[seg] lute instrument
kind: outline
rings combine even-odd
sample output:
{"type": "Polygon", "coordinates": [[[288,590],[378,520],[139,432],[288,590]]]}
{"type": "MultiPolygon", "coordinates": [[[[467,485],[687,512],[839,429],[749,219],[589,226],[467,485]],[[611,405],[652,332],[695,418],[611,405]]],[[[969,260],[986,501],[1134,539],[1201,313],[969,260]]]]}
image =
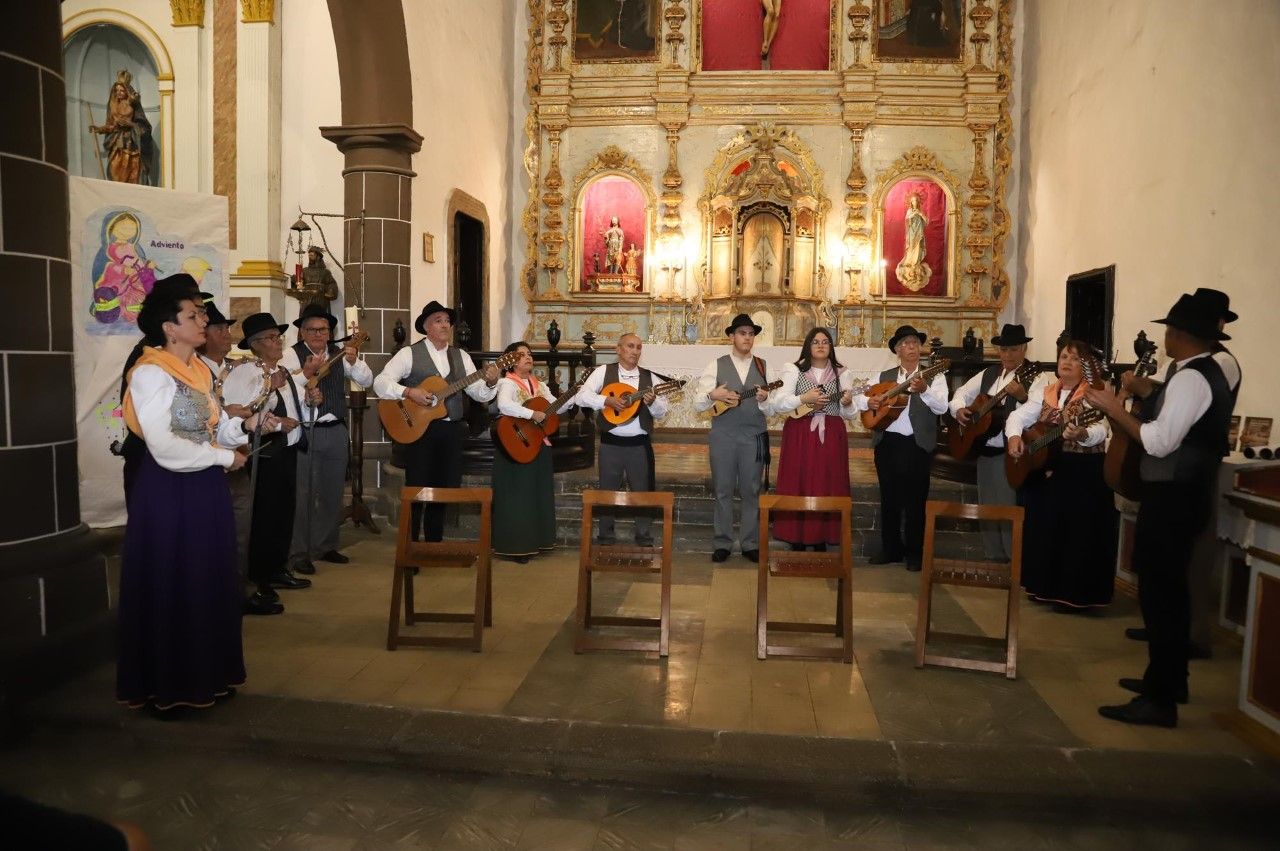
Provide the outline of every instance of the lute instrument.
{"type": "Polygon", "coordinates": [[[935,376],[946,372],[950,367],[950,360],[943,359],[915,373],[899,384],[888,380],[873,385],[866,389],[866,396],[882,396],[882,402],[877,410],[868,409],[860,414],[862,425],[869,430],[884,430],[890,425],[906,410],[910,400],[909,386],[914,379],[918,377],[927,384],[935,376]]]}
{"type": "Polygon", "coordinates": [[[587,370],[576,384],[551,402],[540,396],[536,396],[523,403],[524,407],[534,411],[546,412],[546,418],[539,424],[532,420],[502,415],[494,423],[494,435],[504,451],[515,462],[525,464],[535,460],[544,446],[544,440],[558,431],[560,423],[560,410],[578,391],[591,373],[587,370]]]}
{"type": "MultiPolygon", "coordinates": [[[[1022,433],[1023,455],[1017,458],[1006,451],[1005,460],[1006,477],[1011,487],[1016,490],[1021,488],[1032,473],[1048,466],[1061,450],[1063,433],[1070,426],[1086,427],[1103,419],[1104,413],[1079,401],[1074,403],[1068,403],[1063,409],[1060,422],[1036,421],[1022,433]]],[[[1098,360],[1090,354],[1081,357],[1082,382],[1096,389],[1104,387],[1104,368],[1098,360]]]]}
{"type": "MultiPolygon", "coordinates": [[[[1140,464],[1144,451],[1141,441],[1135,440],[1125,431],[1113,423],[1111,442],[1108,447],[1104,463],[1104,481],[1114,491],[1129,500],[1139,500],[1140,488],[1140,464]]],[[[1153,375],[1157,368],[1155,355],[1158,347],[1152,342],[1148,342],[1135,365],[1134,374],[1138,377],[1147,377],[1153,375]]],[[[1129,412],[1140,420],[1145,401],[1134,396],[1129,412]]]]}
{"type": "MultiPolygon", "coordinates": [[[[767,393],[782,386],[782,380],[775,381],[761,385],[756,385],[746,388],[740,395],[740,400],[749,397],[754,397],[758,390],[763,390],[767,393]]],[[[720,401],[715,401],[710,410],[713,417],[718,416],[736,406],[728,402],[720,401]]]]}
{"type": "Polygon", "coordinates": [[[1011,380],[994,395],[980,393],[969,406],[970,420],[967,427],[948,414],[948,453],[957,460],[966,459],[980,446],[1004,428],[1007,413],[1002,404],[1016,385],[1026,391],[1039,373],[1038,366],[1029,360],[1016,369],[1011,380]]]}
{"type": "Polygon", "coordinates": [[[622,382],[614,382],[602,388],[601,394],[607,397],[617,398],[625,406],[620,410],[613,410],[607,406],[600,410],[606,421],[612,425],[624,425],[637,415],[643,397],[648,393],[653,393],[655,398],[673,393],[682,389],[687,382],[683,380],[671,380],[653,386],[643,391],[622,382]]]}
{"type": "MultiPolygon", "coordinates": [[[[423,435],[432,422],[447,415],[446,400],[483,378],[484,367],[452,383],[439,375],[429,376],[416,386],[435,397],[437,403],[429,407],[419,405],[407,399],[385,399],[378,402],[378,412],[381,423],[392,440],[401,443],[412,443],[423,435]]],[[[500,372],[508,371],[516,364],[518,352],[509,352],[498,358],[495,365],[500,372]]]]}
{"type": "MultiPolygon", "coordinates": [[[[798,419],[807,416],[815,410],[815,407],[806,403],[801,403],[798,407],[788,414],[789,418],[798,419]]],[[[849,392],[856,396],[866,392],[870,387],[870,383],[866,380],[857,382],[849,388],[849,392]]],[[[838,396],[843,396],[845,391],[839,391],[838,396]]]]}
{"type": "MultiPolygon", "coordinates": [[[[317,370],[316,374],[306,381],[306,390],[314,389],[338,361],[345,356],[345,345],[333,355],[317,370]]],[[[355,330],[350,336],[338,342],[353,345],[358,351],[369,339],[368,333],[361,330],[355,330]]]]}

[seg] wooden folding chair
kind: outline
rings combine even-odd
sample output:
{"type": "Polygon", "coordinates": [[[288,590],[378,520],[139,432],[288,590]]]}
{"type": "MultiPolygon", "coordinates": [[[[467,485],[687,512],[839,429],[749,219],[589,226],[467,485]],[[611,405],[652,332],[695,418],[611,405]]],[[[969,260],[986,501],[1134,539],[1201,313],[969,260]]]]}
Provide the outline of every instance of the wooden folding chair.
{"type": "Polygon", "coordinates": [[[1000,673],[1011,679],[1016,678],[1022,537],[1024,509],[1017,506],[978,505],[938,501],[927,501],[921,587],[918,604],[918,619],[915,638],[915,666],[921,669],[925,664],[1000,673]],[[1005,590],[1007,595],[1005,634],[1002,638],[961,634],[933,632],[930,626],[932,591],[935,584],[1005,590]],[[1010,563],[936,558],[934,554],[936,522],[939,517],[961,518],[971,520],[1009,522],[1012,526],[1012,559],[1010,563]],[[927,645],[932,640],[1004,649],[1004,662],[992,661],[927,653],[927,645]]]}
{"type": "Polygon", "coordinates": [[[809,497],[766,494],[759,497],[760,515],[757,614],[757,658],[763,660],[770,656],[781,656],[841,659],[845,664],[853,661],[851,611],[852,536],[851,525],[852,501],[850,497],[809,497]],[[768,585],[770,577],[805,577],[837,580],[835,623],[772,621],[768,620],[768,585]],[[840,514],[841,542],[839,552],[771,552],[769,544],[769,514],[779,511],[834,513],[840,514]],[[770,629],[781,632],[832,633],[842,638],[840,646],[823,646],[807,644],[770,643],[768,633],[770,629]]]}
{"type": "Polygon", "coordinates": [[[587,490],[582,493],[583,506],[580,545],[580,558],[574,652],[580,653],[586,650],[623,650],[657,652],[660,657],[668,657],[669,648],[671,589],[671,571],[674,495],[669,492],[631,492],[587,490]],[[660,612],[658,618],[592,615],[592,587],[594,575],[601,573],[660,574],[660,612]],[[597,506],[640,508],[661,507],[663,512],[663,533],[661,548],[621,545],[601,545],[593,542],[593,509],[597,506]],[[599,626],[658,627],[657,640],[605,637],[591,634],[589,630],[599,626]]]}
{"type": "Polygon", "coordinates": [[[418,646],[454,646],[469,647],[477,653],[482,649],[483,628],[492,625],[492,580],[490,567],[492,492],[490,488],[456,488],[406,487],[401,489],[401,502],[388,627],[387,650],[395,650],[399,644],[418,646]],[[474,607],[471,612],[445,612],[415,611],[413,578],[423,569],[465,569],[476,568],[474,607]],[[475,504],[480,506],[480,526],[478,539],[465,541],[415,542],[411,540],[413,505],[426,503],[443,504],[475,504]],[[433,623],[473,623],[471,637],[400,636],[400,613],[403,600],[404,625],[411,625],[419,621],[433,623]]]}

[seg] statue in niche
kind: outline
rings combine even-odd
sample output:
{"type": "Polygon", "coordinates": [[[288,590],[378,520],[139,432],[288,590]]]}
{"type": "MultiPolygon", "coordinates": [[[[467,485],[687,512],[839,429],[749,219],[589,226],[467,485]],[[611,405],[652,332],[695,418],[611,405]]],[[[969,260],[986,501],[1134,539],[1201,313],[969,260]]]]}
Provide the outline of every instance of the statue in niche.
{"type": "Polygon", "coordinates": [[[601,233],[604,239],[606,272],[610,274],[621,274],[623,270],[623,258],[624,230],[620,227],[618,218],[615,216],[610,218],[610,227],[601,233]]]}
{"type": "Polygon", "coordinates": [[[641,253],[640,251],[636,249],[635,244],[631,243],[629,250],[625,252],[626,259],[625,264],[625,274],[638,278],[638,259],[641,253]]]}
{"type": "Polygon", "coordinates": [[[324,251],[321,247],[312,245],[308,249],[308,264],[302,271],[302,280],[293,282],[295,289],[289,293],[300,300],[300,308],[309,305],[318,306],[329,312],[330,302],[340,297],[340,291],[337,283],[324,261],[324,251]]]}
{"type": "Polygon", "coordinates": [[[111,88],[106,109],[105,122],[101,125],[90,124],[88,132],[102,136],[102,150],[107,157],[103,177],[118,182],[153,185],[151,173],[155,153],[151,125],[141,104],[139,93],[132,88],[132,74],[126,70],[120,70],[111,88]]]}
{"type": "Polygon", "coordinates": [[[898,279],[903,287],[913,292],[919,292],[928,286],[933,271],[926,261],[926,250],[925,231],[929,221],[922,208],[922,196],[914,191],[908,198],[908,205],[904,215],[905,219],[905,238],[904,255],[895,270],[898,279]]]}
{"type": "Polygon", "coordinates": [[[764,12],[763,25],[763,36],[761,48],[761,59],[767,61],[772,43],[776,35],[783,0],[761,0],[764,12]]]}
{"type": "Polygon", "coordinates": [[[759,271],[757,292],[764,293],[772,292],[777,282],[777,259],[767,232],[762,232],[756,243],[756,247],[752,255],[751,267],[759,271]]]}
{"type": "Polygon", "coordinates": [[[599,252],[592,252],[592,258],[593,274],[600,274],[601,269],[599,252]]]}

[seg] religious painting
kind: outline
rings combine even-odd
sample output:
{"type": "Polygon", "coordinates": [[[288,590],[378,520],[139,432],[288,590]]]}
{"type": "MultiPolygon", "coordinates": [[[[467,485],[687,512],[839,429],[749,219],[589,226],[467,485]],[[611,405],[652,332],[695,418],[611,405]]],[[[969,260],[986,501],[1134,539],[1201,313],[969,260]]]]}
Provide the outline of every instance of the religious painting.
{"type": "Polygon", "coordinates": [[[1233,415],[1230,420],[1228,436],[1228,452],[1234,452],[1237,450],[1241,421],[1241,415],[1233,415]]]}
{"type": "Polygon", "coordinates": [[[1240,446],[1242,450],[1246,448],[1260,449],[1266,447],[1270,444],[1273,418],[1265,417],[1246,416],[1243,421],[1243,427],[1240,437],[1240,446]]]}
{"type": "Polygon", "coordinates": [[[768,212],[757,212],[746,219],[743,224],[739,268],[742,294],[781,294],[786,272],[784,267],[786,255],[783,222],[775,215],[768,212]]]}
{"type": "Polygon", "coordinates": [[[832,23],[835,6],[830,0],[702,0],[699,27],[700,71],[780,70],[825,71],[831,69],[833,60],[832,23]]]}
{"type": "Polygon", "coordinates": [[[881,255],[883,262],[885,291],[888,296],[912,296],[939,297],[948,295],[948,279],[947,256],[949,218],[948,199],[941,185],[927,178],[908,178],[895,183],[884,198],[881,255]]]}
{"type": "Polygon", "coordinates": [[[579,258],[580,288],[583,292],[643,293],[645,287],[644,264],[648,246],[646,240],[647,200],[643,189],[632,179],[612,173],[595,180],[585,188],[582,198],[582,253],[579,258]]]}
{"type": "Polygon", "coordinates": [[[885,61],[959,61],[963,56],[964,28],[964,0],[876,0],[876,12],[875,57],[885,61]]]}
{"type": "Polygon", "coordinates": [[[660,42],[662,22],[662,0],[578,0],[574,5],[573,58],[577,62],[626,61],[651,61],[656,60],[660,42]]]}

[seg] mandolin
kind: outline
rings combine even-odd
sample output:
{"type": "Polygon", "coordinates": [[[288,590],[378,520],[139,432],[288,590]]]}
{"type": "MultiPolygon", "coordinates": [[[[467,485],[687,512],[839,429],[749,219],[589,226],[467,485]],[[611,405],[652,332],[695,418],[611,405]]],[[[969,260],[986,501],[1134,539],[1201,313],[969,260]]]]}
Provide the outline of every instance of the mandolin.
{"type": "MultiPolygon", "coordinates": [[[[1006,477],[1011,487],[1016,490],[1022,487],[1032,472],[1045,468],[1061,449],[1061,438],[1067,427],[1072,425],[1084,427],[1103,420],[1104,415],[1101,410],[1085,406],[1080,403],[1068,403],[1063,412],[1062,421],[1055,424],[1048,421],[1038,421],[1025,430],[1022,435],[1024,450],[1021,457],[1017,458],[1006,451],[1005,458],[1006,477]]],[[[1082,381],[1095,389],[1104,387],[1104,368],[1097,359],[1090,355],[1081,357],[1082,381]]]]}
{"type": "Polygon", "coordinates": [[[993,396],[981,392],[969,407],[971,412],[970,422],[967,427],[949,416],[948,439],[948,452],[955,459],[964,460],[989,439],[1003,429],[1007,413],[1001,405],[1016,385],[1028,389],[1040,371],[1035,363],[1027,361],[1015,370],[1012,380],[993,396]]]}
{"type": "MultiPolygon", "coordinates": [[[[378,402],[378,414],[384,428],[392,440],[401,443],[412,443],[423,435],[432,422],[447,415],[445,400],[483,378],[484,367],[452,383],[437,375],[427,377],[417,387],[436,397],[436,404],[427,408],[405,399],[385,399],[378,402]]],[[[510,352],[499,357],[495,363],[500,372],[508,371],[514,366],[518,356],[518,352],[510,352]]]]}
{"type": "MultiPolygon", "coordinates": [[[[742,399],[755,396],[757,390],[762,390],[769,392],[782,386],[782,381],[778,380],[773,382],[762,385],[757,385],[749,387],[740,395],[740,399],[742,399]]],[[[710,410],[713,417],[718,416],[736,406],[726,402],[719,401],[714,402],[710,410]]]]}
{"type": "MultiPolygon", "coordinates": [[[[789,418],[798,419],[807,416],[815,410],[814,406],[802,402],[797,408],[788,414],[789,418]]],[[[869,381],[858,381],[848,389],[855,396],[866,392],[870,387],[869,381]]],[[[843,396],[845,391],[840,391],[839,396],[843,396]]]]}
{"type": "Polygon", "coordinates": [[[589,369],[572,387],[551,402],[540,396],[533,397],[525,402],[523,406],[531,410],[548,412],[542,423],[536,423],[532,420],[508,416],[499,416],[494,425],[494,435],[501,447],[513,461],[523,464],[532,462],[540,453],[544,445],[544,440],[558,431],[560,423],[560,410],[579,390],[590,374],[589,369]]]}
{"type": "Polygon", "coordinates": [[[862,425],[869,430],[883,430],[893,423],[907,407],[910,400],[909,385],[917,376],[927,383],[935,376],[946,372],[950,367],[950,361],[944,358],[936,363],[910,376],[904,381],[896,384],[892,381],[880,382],[866,389],[866,396],[882,396],[882,403],[878,409],[874,411],[868,409],[860,414],[862,425]]]}
{"type": "MultiPolygon", "coordinates": [[[[1111,442],[1108,447],[1104,464],[1104,481],[1114,491],[1127,499],[1138,500],[1140,492],[1140,464],[1144,451],[1141,442],[1133,439],[1122,429],[1113,424],[1111,442]]],[[[1154,374],[1157,368],[1155,355],[1158,347],[1153,343],[1148,343],[1135,366],[1134,372],[1137,377],[1146,377],[1154,374]]],[[[1130,405],[1130,411],[1135,417],[1142,419],[1143,400],[1135,397],[1130,405]]]]}
{"type": "MultiPolygon", "coordinates": [[[[338,361],[345,356],[345,346],[328,359],[306,383],[306,390],[314,389],[338,361]]],[[[350,336],[341,342],[354,345],[357,350],[369,341],[369,334],[361,330],[355,330],[350,336]]]]}
{"type": "Polygon", "coordinates": [[[648,392],[652,392],[655,398],[673,393],[682,389],[687,382],[683,380],[672,380],[652,386],[648,391],[640,391],[630,385],[620,382],[615,382],[602,388],[601,395],[618,398],[625,407],[617,411],[606,406],[601,411],[606,421],[612,425],[622,425],[628,422],[638,413],[642,398],[648,392]]]}

